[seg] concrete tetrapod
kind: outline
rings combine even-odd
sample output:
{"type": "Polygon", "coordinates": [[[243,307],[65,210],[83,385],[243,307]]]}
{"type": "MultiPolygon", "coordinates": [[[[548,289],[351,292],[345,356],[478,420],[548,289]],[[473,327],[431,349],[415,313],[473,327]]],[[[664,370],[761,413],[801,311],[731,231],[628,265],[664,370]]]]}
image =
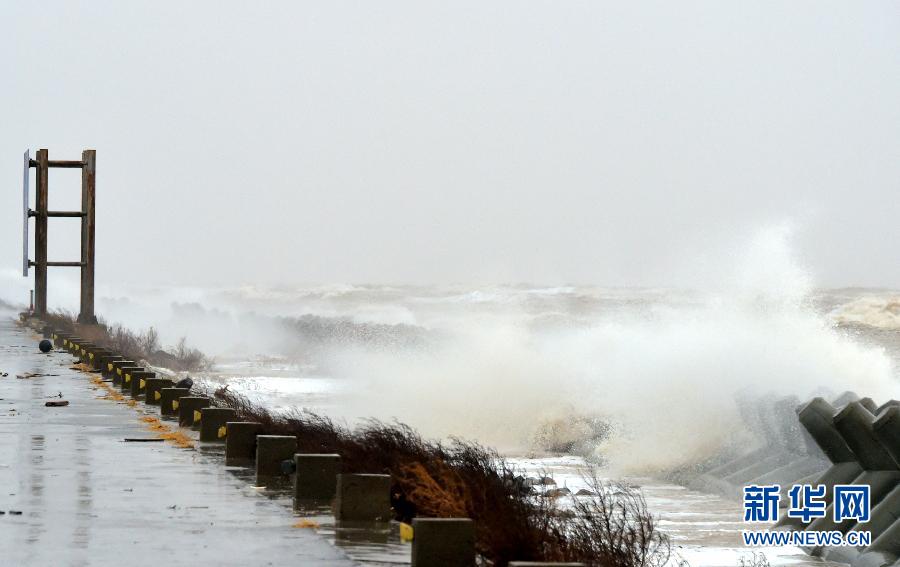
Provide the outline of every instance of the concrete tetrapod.
{"type": "MultiPolygon", "coordinates": [[[[866,408],[870,405],[860,401],[848,403],[834,418],[834,422],[839,432],[855,455],[863,469],[862,473],[852,481],[852,485],[870,485],[871,506],[877,506],[900,481],[900,470],[892,457],[875,435],[874,428],[875,416],[866,408]]],[[[817,531],[838,531],[844,534],[856,525],[856,520],[833,521],[833,500],[826,510],[826,515],[813,521],[807,529],[817,531]]],[[[821,555],[827,552],[822,546],[809,550],[812,555],[821,555]]],[[[832,548],[828,551],[836,552],[838,548],[832,548]]]]}
{"type": "Polygon", "coordinates": [[[810,441],[809,436],[797,422],[796,411],[799,401],[795,396],[776,398],[769,396],[755,400],[743,401],[738,405],[742,422],[748,430],[761,438],[762,446],[747,454],[729,460],[696,477],[688,486],[702,490],[713,489],[728,495],[738,494],[742,486],[749,484],[786,484],[824,470],[829,464],[819,449],[810,441]]]}
{"type": "MultiPolygon", "coordinates": [[[[837,429],[834,422],[835,408],[822,398],[816,397],[801,407],[798,413],[799,421],[828,459],[833,464],[810,484],[827,486],[827,498],[829,505],[834,484],[848,484],[862,473],[862,468],[855,455],[837,429]]],[[[808,525],[801,519],[784,515],[773,529],[802,530],[808,525]]]]}
{"type": "Polygon", "coordinates": [[[747,484],[765,485],[778,484],[784,487],[798,482],[806,478],[819,473],[827,468],[830,463],[811,437],[807,430],[800,425],[797,415],[802,406],[796,397],[792,396],[777,401],[774,412],[777,417],[777,421],[784,450],[791,456],[789,462],[748,481],[747,484]]]}
{"type": "MultiPolygon", "coordinates": [[[[869,522],[855,526],[854,531],[871,531],[872,544],[865,549],[847,547],[841,548],[828,548],[823,556],[829,559],[864,566],[882,566],[891,564],[900,558],[900,495],[900,485],[893,488],[882,501],[872,508],[869,522]]],[[[876,437],[893,457],[896,462],[900,451],[900,409],[894,405],[885,404],[873,425],[873,430],[876,437]]]]}

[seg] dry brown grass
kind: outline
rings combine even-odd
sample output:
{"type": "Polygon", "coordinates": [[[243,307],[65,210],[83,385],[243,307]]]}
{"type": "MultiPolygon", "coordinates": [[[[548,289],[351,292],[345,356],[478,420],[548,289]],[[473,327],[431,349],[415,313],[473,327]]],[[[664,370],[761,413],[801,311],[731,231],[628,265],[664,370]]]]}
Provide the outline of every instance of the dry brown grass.
{"type": "Polygon", "coordinates": [[[172,442],[170,443],[179,448],[195,448],[195,443],[191,438],[180,431],[174,431],[170,430],[169,432],[161,433],[156,437],[172,442]]]}
{"type": "Polygon", "coordinates": [[[410,522],[413,517],[469,517],[475,519],[477,551],[499,567],[512,560],[553,561],[578,561],[594,567],[660,567],[669,560],[671,553],[670,541],[659,531],[639,492],[630,487],[604,484],[593,475],[588,479],[598,497],[573,499],[571,508],[562,510],[556,500],[529,494],[516,479],[514,472],[504,459],[494,451],[478,444],[456,439],[447,444],[425,440],[407,425],[370,421],[353,431],[335,423],[327,417],[300,411],[275,414],[226,389],[202,392],[213,397],[217,405],[234,408],[240,418],[261,423],[265,434],[292,435],[298,438],[298,452],[336,453],[341,455],[343,471],[349,473],[386,473],[392,476],[392,504],[396,520],[410,522]]]}
{"type": "Polygon", "coordinates": [[[188,346],[183,336],[170,351],[163,350],[160,345],[157,331],[153,327],[136,332],[117,324],[108,327],[103,321],[98,325],[77,325],[75,313],[59,310],[45,316],[43,320],[57,330],[75,334],[89,341],[103,346],[134,361],[145,360],[152,364],[178,371],[199,371],[209,369],[213,361],[197,349],[188,346]]]}

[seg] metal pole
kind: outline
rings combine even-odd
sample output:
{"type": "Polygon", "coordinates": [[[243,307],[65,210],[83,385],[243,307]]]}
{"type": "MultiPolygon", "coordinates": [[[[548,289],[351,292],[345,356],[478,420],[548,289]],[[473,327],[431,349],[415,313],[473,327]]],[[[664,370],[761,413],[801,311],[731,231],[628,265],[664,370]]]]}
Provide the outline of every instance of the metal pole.
{"type": "Polygon", "coordinates": [[[95,184],[96,150],[84,150],[82,156],[82,208],[81,257],[81,294],[79,322],[83,324],[96,324],[97,320],[94,313],[94,288],[95,230],[95,184]]]}
{"type": "Polygon", "coordinates": [[[35,315],[39,317],[46,315],[47,311],[47,223],[48,197],[48,149],[39,149],[36,155],[36,189],[35,234],[35,315]]]}

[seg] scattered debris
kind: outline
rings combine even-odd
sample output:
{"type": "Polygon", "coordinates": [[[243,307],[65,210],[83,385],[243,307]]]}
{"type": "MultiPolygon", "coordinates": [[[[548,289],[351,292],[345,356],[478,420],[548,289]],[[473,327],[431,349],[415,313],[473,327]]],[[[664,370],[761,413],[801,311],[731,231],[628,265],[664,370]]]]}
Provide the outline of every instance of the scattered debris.
{"type": "Polygon", "coordinates": [[[49,401],[45,403],[46,408],[47,407],[64,407],[69,405],[69,402],[66,400],[61,400],[57,401],[49,401]]]}
{"type": "Polygon", "coordinates": [[[166,439],[158,438],[125,438],[123,442],[162,442],[166,439]]]}
{"type": "Polygon", "coordinates": [[[47,377],[60,376],[57,374],[37,373],[27,372],[23,374],[17,374],[16,377],[20,379],[27,379],[37,377],[47,377]]]}
{"type": "Polygon", "coordinates": [[[298,528],[315,529],[319,528],[319,524],[312,520],[306,519],[302,519],[293,524],[293,528],[298,528]]]}
{"type": "Polygon", "coordinates": [[[194,442],[190,437],[179,431],[174,431],[167,433],[161,433],[159,436],[160,439],[172,441],[175,446],[179,448],[194,448],[194,442]]]}
{"type": "Polygon", "coordinates": [[[12,515],[22,515],[23,512],[22,511],[14,510],[9,510],[9,514],[12,515]]]}

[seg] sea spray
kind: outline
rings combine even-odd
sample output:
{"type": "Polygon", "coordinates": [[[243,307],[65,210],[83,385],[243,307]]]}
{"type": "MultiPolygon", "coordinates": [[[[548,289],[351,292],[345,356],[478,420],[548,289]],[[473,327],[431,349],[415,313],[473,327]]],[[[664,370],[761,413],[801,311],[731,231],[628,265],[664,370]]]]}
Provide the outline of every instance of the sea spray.
{"type": "MultiPolygon", "coordinates": [[[[583,452],[625,472],[640,472],[698,461],[728,445],[758,442],[739,419],[738,400],[760,396],[794,394],[801,398],[853,389],[882,401],[894,396],[893,367],[883,348],[869,345],[831,319],[841,306],[824,305],[821,292],[794,253],[789,229],[778,225],[761,231],[714,262],[683,262],[694,278],[692,289],[613,289],[583,286],[536,287],[531,285],[453,286],[302,286],[288,287],[104,289],[98,299],[98,313],[134,328],[156,327],[165,346],[183,336],[222,363],[212,378],[252,390],[255,397],[273,406],[306,405],[352,421],[371,417],[401,420],[434,437],[462,436],[514,452],[564,448],[583,452]],[[287,384],[301,382],[295,396],[287,384]]],[[[840,292],[840,305],[854,301],[851,293],[840,292]]]]}
{"type": "Polygon", "coordinates": [[[582,416],[603,416],[612,426],[612,434],[597,444],[595,450],[606,462],[629,473],[672,467],[702,459],[734,440],[754,443],[740,419],[737,404],[741,396],[796,395],[803,399],[814,394],[854,389],[882,400],[892,396],[892,364],[881,349],[861,346],[810,305],[811,281],[789,248],[789,233],[779,228],[761,232],[749,244],[712,292],[672,293],[662,302],[641,302],[642,291],[632,292],[637,308],[617,307],[586,318],[574,312],[568,325],[555,324],[549,328],[534,327],[528,314],[510,310],[443,319],[449,340],[427,353],[373,353],[356,348],[335,354],[334,368],[354,384],[354,393],[344,400],[345,416],[397,417],[434,436],[459,435],[478,439],[511,451],[529,449],[529,442],[542,422],[582,416]]]}

